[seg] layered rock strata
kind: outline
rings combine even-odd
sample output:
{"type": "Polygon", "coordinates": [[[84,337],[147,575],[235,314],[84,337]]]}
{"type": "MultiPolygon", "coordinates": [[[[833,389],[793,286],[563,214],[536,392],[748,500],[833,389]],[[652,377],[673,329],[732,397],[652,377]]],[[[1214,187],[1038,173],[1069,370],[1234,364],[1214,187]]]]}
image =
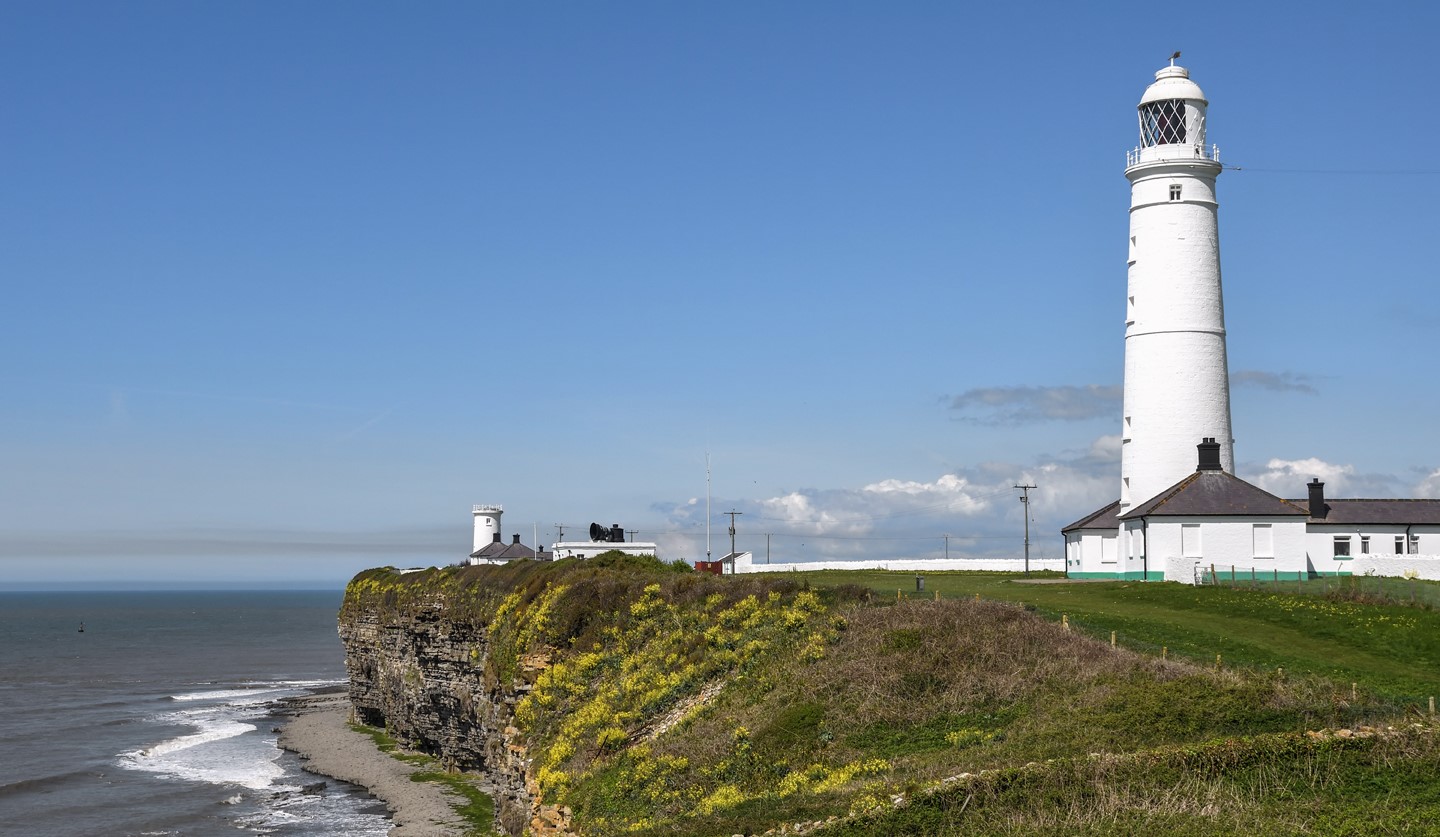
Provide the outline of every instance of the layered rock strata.
{"type": "Polygon", "coordinates": [[[406,616],[354,608],[342,612],[339,626],[349,678],[349,697],[358,722],[383,729],[403,746],[435,756],[448,769],[482,773],[488,778],[497,811],[497,826],[510,835],[519,835],[529,826],[532,833],[554,834],[567,832],[565,812],[539,805],[528,754],[514,725],[514,706],[549,659],[532,656],[521,661],[520,676],[511,683],[499,683],[489,662],[490,646],[485,626],[448,618],[439,601],[415,606],[406,616]]]}

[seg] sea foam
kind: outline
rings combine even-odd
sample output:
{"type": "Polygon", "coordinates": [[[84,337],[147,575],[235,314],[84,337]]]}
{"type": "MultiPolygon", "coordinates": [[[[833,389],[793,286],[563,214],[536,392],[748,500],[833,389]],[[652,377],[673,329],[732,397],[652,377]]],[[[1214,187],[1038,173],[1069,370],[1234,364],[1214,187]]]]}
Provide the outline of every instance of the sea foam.
{"type": "Polygon", "coordinates": [[[218,689],[169,696],[172,700],[200,705],[155,716],[150,721],[162,724],[190,727],[193,732],[167,739],[141,749],[119,754],[118,761],[122,767],[167,775],[180,779],[223,785],[236,785],[254,790],[265,790],[285,774],[277,763],[279,755],[272,739],[247,734],[257,732],[257,726],[246,721],[266,715],[270,701],[287,693],[304,691],[285,682],[252,685],[244,688],[218,689]]]}

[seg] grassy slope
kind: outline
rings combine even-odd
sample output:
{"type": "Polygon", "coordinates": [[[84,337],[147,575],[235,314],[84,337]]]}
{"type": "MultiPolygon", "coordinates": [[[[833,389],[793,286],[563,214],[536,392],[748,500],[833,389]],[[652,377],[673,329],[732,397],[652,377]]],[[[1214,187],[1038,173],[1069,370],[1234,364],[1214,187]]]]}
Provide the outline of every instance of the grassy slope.
{"type": "MultiPolygon", "coordinates": [[[[937,591],[946,598],[980,597],[1029,604],[1054,621],[1067,614],[1072,627],[1108,642],[1110,631],[1116,631],[1122,646],[1159,655],[1161,647],[1203,663],[1212,663],[1218,653],[1225,664],[1315,673],[1396,699],[1419,703],[1440,692],[1440,611],[1400,605],[1372,605],[1326,597],[1318,586],[1309,585],[1297,596],[1293,582],[1254,590],[1133,582],[1066,584],[1029,584],[1013,574],[957,573],[925,573],[926,597],[937,591]]],[[[814,585],[860,584],[889,599],[899,588],[914,597],[914,574],[871,571],[809,573],[814,585]]],[[[1440,586],[1429,582],[1416,582],[1431,590],[1440,586]]],[[[1332,593],[1344,589],[1333,583],[1327,586],[1332,593]]]]}
{"type": "Polygon", "coordinates": [[[914,589],[913,574],[866,572],[731,578],[704,577],[635,564],[474,568],[402,577],[362,573],[345,605],[405,608],[422,599],[445,596],[451,615],[485,622],[492,633],[494,672],[506,681],[517,673],[516,655],[549,649],[552,662],[519,709],[547,802],[569,805],[585,834],[753,834],[784,823],[856,814],[825,833],[865,834],[1192,833],[1384,833],[1408,819],[1440,813],[1440,752],[1431,733],[1406,729],[1407,705],[1440,690],[1434,661],[1440,632],[1435,612],[1266,592],[1139,584],[1032,585],[990,574],[928,573],[926,596],[896,603],[896,588],[914,589]],[[1302,730],[1365,723],[1397,725],[1398,736],[1363,740],[1311,741],[1302,730]],[[1203,663],[1157,659],[1160,645],[1203,663]],[[898,793],[909,801],[897,810],[889,802],[898,793]],[[1059,628],[1061,612],[1077,630],[1059,628]]]}
{"type": "MultiPolygon", "coordinates": [[[[1329,691],[1335,705],[1347,702],[1345,683],[1360,683],[1373,714],[1400,725],[1397,736],[1377,741],[1316,740],[1291,733],[1258,734],[1257,717],[1242,712],[1229,718],[1228,738],[1217,744],[1142,750],[1133,761],[1109,762],[1080,757],[968,779],[920,795],[899,808],[887,807],[825,830],[825,835],[1128,834],[1150,832],[1182,835],[1285,834],[1422,834],[1440,830],[1440,748],[1434,730],[1410,726],[1424,697],[1440,691],[1440,616],[1430,609],[1349,601],[1344,585],[1259,585],[1253,590],[1119,582],[1045,585],[1023,583],[1020,578],[978,574],[926,574],[926,594],[954,598],[991,598],[1023,603],[1054,620],[1065,614],[1073,627],[1106,642],[1114,630],[1122,644],[1155,655],[1163,647],[1208,663],[1220,652],[1226,665],[1324,675],[1310,686],[1329,691]],[[1233,764],[1212,757],[1215,750],[1243,753],[1233,764]]],[[[912,574],[836,571],[812,578],[819,584],[861,584],[888,598],[907,584],[914,597],[912,574]]],[[[1391,584],[1391,600],[1433,601],[1437,585],[1425,585],[1416,597],[1414,583],[1391,584]]],[[[1104,738],[1105,718],[1091,712],[1075,731],[1093,742],[1104,738]]],[[[1173,719],[1207,709],[1168,705],[1173,719]]],[[[1137,720],[1167,702],[1133,706],[1137,720]]]]}

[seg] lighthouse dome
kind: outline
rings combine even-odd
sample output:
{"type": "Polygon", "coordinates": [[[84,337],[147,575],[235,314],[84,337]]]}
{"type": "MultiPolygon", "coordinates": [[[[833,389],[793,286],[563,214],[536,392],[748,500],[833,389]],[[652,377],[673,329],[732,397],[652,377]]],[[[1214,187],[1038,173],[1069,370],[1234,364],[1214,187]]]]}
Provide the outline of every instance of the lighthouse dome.
{"type": "Polygon", "coordinates": [[[1156,81],[1147,88],[1142,96],[1139,105],[1143,106],[1153,102],[1167,100],[1186,100],[1197,101],[1208,104],[1203,92],[1197,84],[1190,80],[1188,70],[1183,67],[1171,65],[1163,68],[1155,73],[1156,81]]]}

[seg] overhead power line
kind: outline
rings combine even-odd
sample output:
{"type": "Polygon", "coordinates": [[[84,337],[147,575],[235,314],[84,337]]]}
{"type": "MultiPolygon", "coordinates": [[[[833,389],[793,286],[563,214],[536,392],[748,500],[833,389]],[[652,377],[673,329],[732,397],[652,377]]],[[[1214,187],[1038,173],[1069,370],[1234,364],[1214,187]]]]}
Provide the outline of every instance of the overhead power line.
{"type": "Polygon", "coordinates": [[[1240,171],[1256,173],[1317,174],[1383,176],[1440,175],[1440,170],[1410,169],[1358,169],[1354,170],[1338,169],[1287,169],[1259,168],[1225,165],[1223,170],[1232,171],[1240,171]]]}

